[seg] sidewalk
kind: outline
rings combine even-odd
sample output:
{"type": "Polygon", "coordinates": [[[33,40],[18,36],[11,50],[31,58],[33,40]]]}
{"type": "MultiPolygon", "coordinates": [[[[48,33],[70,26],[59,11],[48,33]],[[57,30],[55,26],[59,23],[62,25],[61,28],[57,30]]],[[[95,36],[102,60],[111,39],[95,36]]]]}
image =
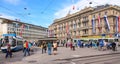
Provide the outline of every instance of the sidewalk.
{"type": "Polygon", "coordinates": [[[114,52],[110,50],[106,51],[98,51],[97,49],[91,48],[76,48],[76,50],[75,51],[71,51],[70,48],[60,47],[58,49],[58,54],[56,55],[48,55],[47,53],[43,54],[41,54],[41,50],[40,50],[36,52],[34,53],[36,54],[26,57],[23,58],[22,61],[10,63],[11,64],[51,64],[53,60],[59,59],[74,58],[88,56],[90,56],[93,55],[91,56],[95,55],[99,55],[103,54],[101,55],[105,54],[118,53],[120,52],[120,48],[117,49],[119,50],[114,52]]]}

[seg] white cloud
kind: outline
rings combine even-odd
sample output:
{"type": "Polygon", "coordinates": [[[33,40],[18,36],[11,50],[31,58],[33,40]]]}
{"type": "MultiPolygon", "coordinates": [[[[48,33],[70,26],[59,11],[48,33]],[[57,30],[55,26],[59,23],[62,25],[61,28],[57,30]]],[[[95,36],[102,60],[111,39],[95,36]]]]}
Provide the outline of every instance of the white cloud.
{"type": "Polygon", "coordinates": [[[6,2],[14,5],[18,5],[21,1],[22,0],[3,0],[6,2]]]}
{"type": "Polygon", "coordinates": [[[3,13],[0,13],[0,17],[3,18],[5,18],[13,20],[18,19],[17,17],[8,15],[3,13]]]}
{"type": "Polygon", "coordinates": [[[70,14],[74,13],[86,7],[91,6],[93,7],[98,5],[102,5],[109,4],[116,5],[120,6],[120,0],[103,0],[105,1],[97,0],[79,0],[77,3],[73,4],[69,5],[71,6],[66,5],[66,7],[62,8],[64,9],[59,10],[56,12],[55,12],[54,16],[55,14],[55,18],[60,18],[66,16],[70,10],[70,14]],[[72,10],[73,6],[75,6],[75,7],[74,11],[73,8],[72,10]],[[92,4],[89,4],[89,2],[92,2],[92,4]]]}

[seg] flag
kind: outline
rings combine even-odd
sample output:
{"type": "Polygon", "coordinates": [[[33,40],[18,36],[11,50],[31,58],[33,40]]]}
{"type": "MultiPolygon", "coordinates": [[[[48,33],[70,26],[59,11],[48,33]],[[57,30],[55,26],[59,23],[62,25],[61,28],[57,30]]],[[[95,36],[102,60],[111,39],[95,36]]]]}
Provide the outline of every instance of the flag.
{"type": "Polygon", "coordinates": [[[118,18],[118,32],[120,32],[120,15],[118,18]]]}
{"type": "Polygon", "coordinates": [[[66,24],[66,31],[67,35],[69,33],[68,30],[69,30],[68,21],[66,24]]]}
{"type": "Polygon", "coordinates": [[[47,33],[48,33],[48,37],[50,37],[50,30],[48,28],[47,33]]]}
{"type": "Polygon", "coordinates": [[[74,11],[75,7],[73,4],[73,9],[74,11]]]}
{"type": "Polygon", "coordinates": [[[72,0],[73,5],[72,9],[74,10],[75,8],[74,4],[74,0],[72,0]]]}
{"type": "Polygon", "coordinates": [[[20,28],[21,28],[20,35],[22,38],[22,32],[24,31],[24,27],[25,27],[23,23],[20,28]]]}
{"type": "Polygon", "coordinates": [[[116,16],[116,34],[118,31],[118,16],[116,16]]]}
{"type": "Polygon", "coordinates": [[[102,29],[101,24],[100,15],[99,17],[98,15],[98,28],[101,33],[101,27],[102,29]]]}
{"type": "Polygon", "coordinates": [[[108,31],[110,31],[110,27],[109,22],[106,15],[104,17],[105,24],[107,28],[108,31]]]}
{"type": "Polygon", "coordinates": [[[95,19],[93,17],[92,22],[92,32],[95,33],[95,19]]]}
{"type": "Polygon", "coordinates": [[[49,30],[49,37],[52,37],[52,30],[49,30]]]}

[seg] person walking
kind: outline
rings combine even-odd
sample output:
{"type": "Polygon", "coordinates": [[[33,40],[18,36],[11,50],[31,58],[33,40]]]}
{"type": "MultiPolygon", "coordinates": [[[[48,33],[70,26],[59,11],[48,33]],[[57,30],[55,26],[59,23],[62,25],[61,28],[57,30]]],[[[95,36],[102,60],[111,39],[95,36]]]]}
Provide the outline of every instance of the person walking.
{"type": "Polygon", "coordinates": [[[72,50],[73,47],[73,43],[71,41],[70,43],[70,49],[72,50]]]}
{"type": "Polygon", "coordinates": [[[46,53],[47,47],[47,45],[45,41],[44,40],[41,46],[42,46],[42,54],[45,53],[46,53]]]}
{"type": "Polygon", "coordinates": [[[116,51],[116,43],[114,42],[112,42],[112,50],[115,51],[116,51]]]}
{"type": "Polygon", "coordinates": [[[5,58],[7,58],[9,55],[11,59],[12,58],[12,54],[11,45],[9,43],[7,46],[7,50],[5,58]]]}
{"type": "Polygon", "coordinates": [[[53,54],[56,55],[57,53],[57,42],[55,40],[53,43],[53,54]]]}
{"type": "Polygon", "coordinates": [[[25,51],[26,47],[25,41],[23,44],[23,53],[25,51]]]}
{"type": "Polygon", "coordinates": [[[75,50],[76,43],[74,42],[72,47],[73,49],[74,52],[75,50]]]}
{"type": "Polygon", "coordinates": [[[30,54],[29,42],[27,41],[25,41],[25,47],[26,47],[24,51],[24,55],[25,57],[27,52],[29,56],[30,54]]]}
{"type": "Polygon", "coordinates": [[[66,49],[68,47],[68,43],[66,42],[65,46],[66,44],[66,49]]]}
{"type": "Polygon", "coordinates": [[[52,46],[51,42],[52,44],[51,40],[50,43],[49,41],[47,45],[48,49],[48,55],[51,55],[52,46]]]}

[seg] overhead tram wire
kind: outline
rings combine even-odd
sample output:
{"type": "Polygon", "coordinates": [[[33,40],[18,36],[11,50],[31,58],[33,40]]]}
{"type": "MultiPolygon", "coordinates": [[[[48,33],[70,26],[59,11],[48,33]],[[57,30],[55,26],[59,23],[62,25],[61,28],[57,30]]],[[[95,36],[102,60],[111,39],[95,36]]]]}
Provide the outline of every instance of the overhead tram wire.
{"type": "Polygon", "coordinates": [[[41,12],[42,15],[50,6],[53,2],[53,0],[51,0],[48,4],[41,12]]]}
{"type": "Polygon", "coordinates": [[[13,10],[8,8],[1,5],[0,6],[0,7],[5,9],[10,12],[12,12],[12,14],[18,15],[26,19],[24,15],[14,11],[13,10]]]}
{"type": "MultiPolygon", "coordinates": [[[[40,14],[47,14],[49,16],[47,16],[50,20],[52,17],[46,12],[45,11],[49,9],[51,5],[54,5],[52,4],[58,0],[52,0],[50,1],[49,2],[46,7],[42,10],[40,14]]],[[[51,10],[54,11],[54,9],[51,10]]]]}

